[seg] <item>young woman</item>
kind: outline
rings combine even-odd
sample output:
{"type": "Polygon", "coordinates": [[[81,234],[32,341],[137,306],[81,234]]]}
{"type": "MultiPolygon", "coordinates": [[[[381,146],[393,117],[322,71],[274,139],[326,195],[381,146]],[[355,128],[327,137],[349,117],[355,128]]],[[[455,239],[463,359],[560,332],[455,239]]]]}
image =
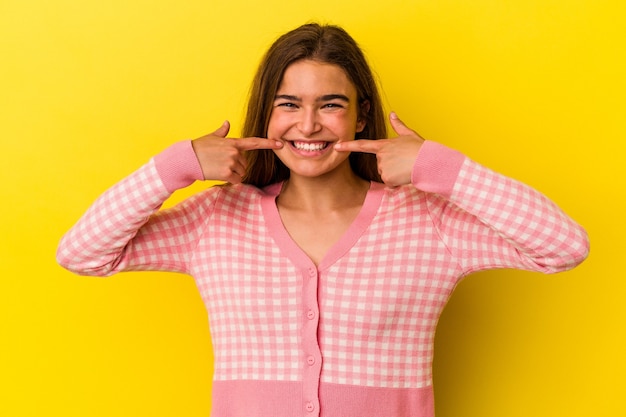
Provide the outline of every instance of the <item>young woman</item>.
{"type": "Polygon", "coordinates": [[[215,357],[212,416],[432,417],[434,413],[431,367],[436,323],[458,280],[475,271],[494,268],[516,268],[552,273],[570,269],[584,260],[588,252],[587,233],[541,193],[475,163],[457,151],[423,139],[392,113],[389,118],[396,137],[388,140],[381,101],[369,67],[354,40],[339,27],[306,24],[282,36],[269,49],[254,80],[242,139],[227,138],[228,122],[213,133],[195,140],[177,143],[154,157],[144,166],[103,194],[62,240],[58,252],[58,262],[75,273],[104,276],[131,270],[167,270],[193,275],[209,313],[215,357]],[[228,184],[204,190],[169,210],[158,208],[176,190],[202,179],[223,180],[228,184]]]}

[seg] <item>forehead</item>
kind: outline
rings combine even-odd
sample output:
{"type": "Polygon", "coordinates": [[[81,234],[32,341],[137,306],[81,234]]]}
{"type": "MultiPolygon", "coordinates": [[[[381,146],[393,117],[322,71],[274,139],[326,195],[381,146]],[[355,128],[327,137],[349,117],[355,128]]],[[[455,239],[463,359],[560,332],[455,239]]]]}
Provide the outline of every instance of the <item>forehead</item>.
{"type": "Polygon", "coordinates": [[[311,60],[302,60],[289,65],[285,71],[278,89],[278,93],[285,93],[303,95],[343,94],[349,97],[356,97],[356,88],[342,68],[334,64],[325,63],[311,60]]]}

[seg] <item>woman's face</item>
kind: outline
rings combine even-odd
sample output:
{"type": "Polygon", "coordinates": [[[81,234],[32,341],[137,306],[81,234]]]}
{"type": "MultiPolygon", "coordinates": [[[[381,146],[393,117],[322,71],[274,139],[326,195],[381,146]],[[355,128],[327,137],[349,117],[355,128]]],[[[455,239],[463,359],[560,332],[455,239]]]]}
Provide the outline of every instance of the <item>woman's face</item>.
{"type": "Polygon", "coordinates": [[[274,151],[278,157],[290,170],[292,176],[297,175],[309,177],[316,177],[334,172],[340,169],[350,169],[348,160],[349,152],[335,152],[333,145],[338,142],[354,140],[356,133],[364,129],[366,123],[358,120],[359,110],[356,88],[341,68],[335,65],[309,60],[302,60],[291,64],[286,70],[274,100],[268,128],[268,138],[284,141],[285,147],[274,151]]]}

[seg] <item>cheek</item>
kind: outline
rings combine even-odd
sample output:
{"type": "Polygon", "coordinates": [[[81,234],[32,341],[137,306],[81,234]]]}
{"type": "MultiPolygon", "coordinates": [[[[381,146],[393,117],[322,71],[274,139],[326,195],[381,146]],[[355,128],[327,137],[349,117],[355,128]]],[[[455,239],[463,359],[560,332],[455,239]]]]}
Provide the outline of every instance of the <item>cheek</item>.
{"type": "Polygon", "coordinates": [[[327,121],[326,126],[334,131],[339,135],[343,137],[347,137],[354,138],[357,128],[358,127],[356,117],[350,114],[345,114],[338,117],[335,117],[327,121]]]}
{"type": "Polygon", "coordinates": [[[269,121],[267,131],[268,137],[276,136],[280,136],[280,134],[285,129],[287,125],[287,121],[286,121],[284,116],[282,116],[278,113],[271,113],[269,121]]]}

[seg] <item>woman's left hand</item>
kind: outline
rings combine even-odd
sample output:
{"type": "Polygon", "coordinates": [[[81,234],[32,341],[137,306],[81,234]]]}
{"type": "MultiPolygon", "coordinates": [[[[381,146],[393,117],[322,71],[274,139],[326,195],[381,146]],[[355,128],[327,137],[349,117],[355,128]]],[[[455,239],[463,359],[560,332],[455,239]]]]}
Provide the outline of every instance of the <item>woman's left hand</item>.
{"type": "Polygon", "coordinates": [[[390,115],[390,122],[393,129],[399,136],[392,139],[380,139],[376,140],[364,139],[337,143],[334,148],[336,151],[357,152],[371,153],[376,155],[379,173],[383,182],[387,185],[393,187],[411,183],[411,176],[414,164],[418,153],[424,141],[422,137],[403,123],[393,111],[390,115]]]}

